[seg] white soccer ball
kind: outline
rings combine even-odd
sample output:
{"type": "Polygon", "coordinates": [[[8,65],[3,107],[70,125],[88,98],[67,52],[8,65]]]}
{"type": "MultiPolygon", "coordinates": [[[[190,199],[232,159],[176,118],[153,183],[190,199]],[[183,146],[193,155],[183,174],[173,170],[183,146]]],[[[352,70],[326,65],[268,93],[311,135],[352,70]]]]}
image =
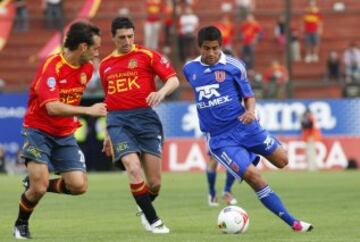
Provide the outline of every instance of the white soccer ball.
{"type": "Polygon", "coordinates": [[[218,222],[217,220],[218,227],[223,233],[234,234],[239,233],[243,233],[248,229],[249,223],[249,217],[246,211],[243,209],[237,206],[228,206],[223,209],[220,212],[218,216],[218,222]]]}

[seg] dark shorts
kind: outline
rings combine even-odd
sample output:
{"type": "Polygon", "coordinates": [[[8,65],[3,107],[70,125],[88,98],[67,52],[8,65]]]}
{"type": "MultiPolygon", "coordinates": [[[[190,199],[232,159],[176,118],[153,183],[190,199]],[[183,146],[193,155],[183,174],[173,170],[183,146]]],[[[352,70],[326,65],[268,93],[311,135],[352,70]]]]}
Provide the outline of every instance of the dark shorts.
{"type": "Polygon", "coordinates": [[[112,111],[107,114],[107,128],[108,134],[111,140],[112,146],[114,153],[113,161],[118,161],[125,155],[131,153],[148,153],[156,156],[161,157],[163,142],[163,127],[157,114],[152,108],[139,108],[139,109],[119,111],[112,111]]]}
{"type": "Polygon", "coordinates": [[[208,136],[208,145],[211,156],[215,158],[219,162],[236,178],[241,179],[250,164],[254,164],[256,166],[259,161],[259,157],[256,155],[260,155],[265,157],[271,155],[281,143],[276,138],[272,136],[264,129],[259,125],[254,129],[247,131],[241,129],[235,125],[234,128],[223,134],[217,135],[212,137],[208,136]]]}
{"type": "Polygon", "coordinates": [[[69,171],[73,171],[77,170],[85,172],[86,168],[85,159],[83,153],[79,147],[73,135],[62,137],[56,137],[36,129],[29,128],[25,128],[22,130],[22,134],[24,137],[24,144],[22,150],[22,157],[29,161],[33,161],[39,163],[45,164],[49,166],[53,167],[55,173],[61,173],[69,171]]]}
{"type": "Polygon", "coordinates": [[[305,33],[305,40],[307,44],[311,45],[315,45],[319,44],[320,40],[319,34],[317,33],[305,33]]]}

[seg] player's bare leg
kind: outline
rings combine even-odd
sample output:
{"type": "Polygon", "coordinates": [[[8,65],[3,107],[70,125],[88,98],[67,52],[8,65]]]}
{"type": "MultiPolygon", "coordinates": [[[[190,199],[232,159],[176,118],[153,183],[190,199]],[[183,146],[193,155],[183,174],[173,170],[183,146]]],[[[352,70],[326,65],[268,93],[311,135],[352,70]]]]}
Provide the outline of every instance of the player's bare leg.
{"type": "Polygon", "coordinates": [[[81,171],[72,171],[70,172],[62,173],[62,178],[64,182],[65,188],[71,195],[78,195],[82,194],[86,192],[88,187],[88,182],[86,173],[81,171]]]}
{"type": "Polygon", "coordinates": [[[151,201],[154,201],[159,194],[161,186],[161,159],[158,157],[148,153],[142,153],[142,159],[141,157],[144,174],[146,178],[147,183],[149,190],[151,201]]]}
{"type": "Polygon", "coordinates": [[[27,163],[27,167],[29,178],[30,183],[28,188],[21,196],[19,203],[19,210],[18,217],[15,223],[14,230],[14,235],[16,239],[27,239],[31,238],[28,222],[31,215],[34,209],[40,200],[44,195],[46,193],[49,182],[49,176],[48,169],[47,165],[31,161],[27,163]]]}
{"type": "Polygon", "coordinates": [[[280,146],[278,146],[274,152],[271,155],[264,157],[269,161],[275,166],[280,169],[285,167],[288,163],[288,159],[287,154],[284,148],[280,146]]]}
{"type": "Polygon", "coordinates": [[[223,199],[225,203],[225,204],[230,205],[235,205],[237,204],[237,200],[236,199],[233,195],[231,191],[232,186],[234,183],[236,179],[235,178],[228,170],[226,173],[226,177],[225,182],[223,193],[223,199]]]}
{"type": "Polygon", "coordinates": [[[122,157],[121,160],[126,170],[129,179],[131,191],[138,206],[145,216],[150,225],[150,230],[143,222],[143,217],[142,222],[146,230],[155,233],[169,233],[169,230],[158,217],[152,203],[147,185],[146,185],[142,176],[142,168],[140,160],[136,153],[131,153],[122,157]]]}
{"type": "Polygon", "coordinates": [[[217,172],[216,172],[218,165],[218,163],[214,158],[210,157],[207,164],[206,173],[208,184],[208,188],[209,192],[208,197],[208,205],[212,207],[215,206],[219,206],[218,200],[216,194],[216,190],[215,186],[216,182],[216,178],[217,172]]]}

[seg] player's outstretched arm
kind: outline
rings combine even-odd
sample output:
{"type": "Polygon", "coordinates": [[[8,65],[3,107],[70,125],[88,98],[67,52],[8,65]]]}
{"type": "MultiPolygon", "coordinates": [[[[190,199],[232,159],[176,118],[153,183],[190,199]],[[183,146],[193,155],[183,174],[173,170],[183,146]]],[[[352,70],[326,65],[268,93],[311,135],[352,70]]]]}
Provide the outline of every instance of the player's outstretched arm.
{"type": "Polygon", "coordinates": [[[179,85],[179,81],[177,77],[176,76],[172,76],[174,77],[171,77],[166,81],[164,86],[159,90],[156,92],[154,92],[150,93],[146,99],[147,104],[150,106],[156,106],[160,104],[160,103],[165,97],[166,96],[172,93],[179,85]]]}
{"type": "Polygon", "coordinates": [[[107,112],[106,105],[105,103],[97,103],[93,105],[88,107],[80,106],[75,106],[66,104],[59,101],[52,101],[45,104],[46,108],[46,109],[49,115],[58,116],[69,116],[78,115],[99,116],[106,116],[107,112]]]}

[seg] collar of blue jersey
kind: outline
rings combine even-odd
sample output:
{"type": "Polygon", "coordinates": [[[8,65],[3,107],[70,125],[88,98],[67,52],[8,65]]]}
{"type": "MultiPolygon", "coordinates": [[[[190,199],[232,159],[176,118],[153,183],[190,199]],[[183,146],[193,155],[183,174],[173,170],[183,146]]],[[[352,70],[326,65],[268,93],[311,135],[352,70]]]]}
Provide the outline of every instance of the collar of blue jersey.
{"type": "MultiPolygon", "coordinates": [[[[218,62],[213,65],[215,65],[219,63],[226,65],[226,56],[221,50],[220,57],[220,58],[218,62]]],[[[201,56],[200,56],[195,59],[193,60],[197,62],[199,62],[201,65],[206,66],[210,66],[206,64],[201,61],[201,56]]]]}

